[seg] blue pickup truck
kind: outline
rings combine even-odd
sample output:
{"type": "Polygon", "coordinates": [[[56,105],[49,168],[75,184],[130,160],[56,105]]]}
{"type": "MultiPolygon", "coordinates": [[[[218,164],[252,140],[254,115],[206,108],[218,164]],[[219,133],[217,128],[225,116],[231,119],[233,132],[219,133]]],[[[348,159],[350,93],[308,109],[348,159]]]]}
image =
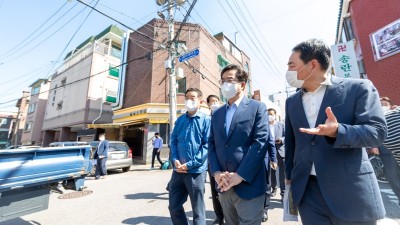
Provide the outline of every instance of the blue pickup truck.
{"type": "Polygon", "coordinates": [[[89,172],[91,167],[90,162],[90,146],[84,146],[61,147],[49,148],[23,149],[0,150],[0,222],[43,210],[48,208],[49,197],[51,186],[61,181],[74,179],[75,189],[81,191],[84,187],[84,181],[85,177],[89,172]]]}

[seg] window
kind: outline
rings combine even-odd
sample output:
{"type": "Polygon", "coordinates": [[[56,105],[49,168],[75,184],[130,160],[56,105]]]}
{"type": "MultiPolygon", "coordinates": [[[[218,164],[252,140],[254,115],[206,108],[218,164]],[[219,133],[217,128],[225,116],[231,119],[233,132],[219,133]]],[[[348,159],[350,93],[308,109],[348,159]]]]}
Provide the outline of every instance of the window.
{"type": "Polygon", "coordinates": [[[354,34],[351,21],[351,17],[348,17],[344,18],[343,24],[345,32],[346,38],[349,41],[354,39],[354,34]]]}
{"type": "Polygon", "coordinates": [[[159,130],[160,136],[163,140],[163,144],[168,144],[169,142],[170,133],[169,124],[159,124],[159,130]]]}
{"type": "Polygon", "coordinates": [[[28,113],[33,113],[35,111],[37,103],[32,103],[34,104],[30,104],[28,108],[28,113]]]}
{"type": "Polygon", "coordinates": [[[40,87],[34,87],[33,89],[32,87],[31,95],[34,95],[39,93],[40,87]]]}
{"type": "Polygon", "coordinates": [[[30,131],[32,126],[32,122],[27,122],[25,125],[24,131],[25,130],[26,131],[30,131]]]}
{"type": "Polygon", "coordinates": [[[115,46],[113,44],[110,52],[110,55],[120,59],[121,57],[121,52],[120,48],[119,48],[115,46]]]}
{"type": "Polygon", "coordinates": [[[7,124],[7,119],[4,118],[0,118],[0,126],[3,125],[7,124]]]}
{"type": "Polygon", "coordinates": [[[65,86],[67,82],[66,80],[68,79],[66,77],[62,79],[61,82],[61,86],[65,86]]]}
{"type": "Polygon", "coordinates": [[[57,109],[62,109],[63,101],[59,101],[57,104],[57,109]]]}
{"type": "Polygon", "coordinates": [[[177,81],[178,88],[177,89],[177,93],[185,93],[186,91],[186,77],[182,78],[177,81]]]}

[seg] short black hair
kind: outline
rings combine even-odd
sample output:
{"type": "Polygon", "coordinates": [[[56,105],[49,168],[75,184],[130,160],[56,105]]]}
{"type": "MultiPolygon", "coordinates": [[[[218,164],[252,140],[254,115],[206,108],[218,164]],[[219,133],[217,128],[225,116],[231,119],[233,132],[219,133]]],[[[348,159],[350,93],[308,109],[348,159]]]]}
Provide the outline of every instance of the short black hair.
{"type": "Polygon", "coordinates": [[[211,98],[215,98],[218,99],[219,102],[220,98],[218,96],[214,95],[209,95],[206,100],[207,103],[209,103],[211,99],[211,98]]]}
{"type": "Polygon", "coordinates": [[[232,70],[236,70],[236,72],[235,76],[237,80],[243,82],[247,83],[248,77],[248,73],[243,70],[239,65],[233,64],[231,64],[223,68],[220,75],[221,75],[221,80],[223,75],[226,71],[232,70]]]}
{"type": "Polygon", "coordinates": [[[189,92],[196,92],[197,93],[197,97],[199,98],[202,97],[202,93],[201,90],[200,90],[196,88],[188,88],[185,93],[185,95],[189,92]]]}
{"type": "Polygon", "coordinates": [[[156,132],[155,135],[159,135],[159,132],[156,132]]]}
{"type": "Polygon", "coordinates": [[[274,111],[275,116],[276,114],[276,110],[274,108],[270,108],[266,111],[270,112],[268,111],[274,111]]]}
{"type": "Polygon", "coordinates": [[[294,52],[299,52],[300,54],[300,59],[306,64],[310,62],[311,60],[316,59],[319,63],[321,65],[321,69],[325,71],[328,70],[330,62],[331,52],[329,47],[321,40],[314,39],[310,39],[310,40],[305,41],[298,44],[291,50],[294,52]]]}

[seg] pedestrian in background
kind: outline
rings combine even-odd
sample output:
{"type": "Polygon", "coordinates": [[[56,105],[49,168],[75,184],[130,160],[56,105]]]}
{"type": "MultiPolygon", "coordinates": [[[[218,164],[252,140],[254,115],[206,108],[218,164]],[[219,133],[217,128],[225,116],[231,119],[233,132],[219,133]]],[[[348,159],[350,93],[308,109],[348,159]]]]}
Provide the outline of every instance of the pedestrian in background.
{"type": "MultiPolygon", "coordinates": [[[[218,196],[217,185],[211,173],[210,167],[208,167],[208,171],[210,179],[210,183],[212,199],[213,207],[216,217],[215,222],[214,220],[213,225],[219,225],[224,224],[224,219],[223,210],[218,196]]],[[[220,100],[218,96],[214,95],[209,95],[206,100],[212,116],[213,112],[220,107],[220,100]]]]}
{"type": "Polygon", "coordinates": [[[101,133],[100,135],[99,133],[99,144],[95,152],[94,157],[96,160],[97,158],[95,177],[96,179],[105,178],[105,177],[107,174],[106,162],[108,157],[109,143],[106,139],[105,141],[105,133],[101,133]]]}
{"type": "Polygon", "coordinates": [[[285,183],[284,178],[285,180],[284,169],[284,156],[285,152],[284,145],[284,137],[285,133],[284,128],[284,124],[277,120],[276,110],[272,108],[268,108],[269,123],[270,131],[272,138],[275,142],[275,148],[277,152],[276,156],[277,158],[279,174],[277,178],[276,170],[271,170],[270,178],[271,176],[271,197],[275,197],[277,190],[277,179],[278,177],[281,199],[282,201],[285,189],[285,183]]]}
{"type": "Polygon", "coordinates": [[[202,93],[198,88],[188,88],[185,94],[185,105],[187,112],[179,117],[176,121],[171,137],[171,145],[172,161],[174,164],[174,170],[169,185],[169,209],[172,221],[174,225],[189,225],[183,206],[189,196],[192,207],[193,215],[193,225],[205,225],[205,205],[204,200],[205,182],[207,166],[208,140],[210,128],[210,117],[203,113],[199,110],[202,93]]]}
{"type": "Polygon", "coordinates": [[[250,99],[245,96],[244,92],[248,79],[248,75],[241,67],[232,64],[225,67],[221,72],[221,91],[224,96],[229,102],[213,112],[209,142],[209,160],[211,172],[218,186],[220,193],[219,197],[222,207],[226,224],[233,225],[240,225],[260,224],[262,220],[263,210],[266,188],[266,171],[264,163],[264,159],[268,146],[274,148],[273,140],[269,140],[269,134],[267,113],[267,109],[264,103],[250,99]]]}
{"type": "Polygon", "coordinates": [[[379,100],[378,92],[369,80],[363,79],[339,78],[327,73],[330,62],[330,48],[320,40],[313,39],[300,43],[294,47],[288,61],[287,81],[291,86],[302,89],[286,99],[285,139],[285,165],[287,184],[291,184],[291,190],[293,201],[298,207],[303,225],[339,224],[354,225],[374,225],[385,216],[385,210],[377,181],[367,154],[361,147],[381,146],[387,134],[386,123],[379,100]]]}
{"type": "Polygon", "coordinates": [[[155,136],[152,141],[153,148],[152,157],[152,161],[151,168],[149,169],[154,169],[155,156],[156,157],[157,155],[157,159],[161,166],[159,167],[162,168],[163,164],[162,159],[161,161],[160,155],[163,143],[163,139],[161,138],[159,133],[157,132],[156,131],[155,136]]]}
{"type": "MultiPolygon", "coordinates": [[[[399,201],[400,199],[400,126],[399,128],[400,120],[400,107],[398,107],[393,110],[389,110],[392,106],[391,100],[387,97],[381,97],[381,103],[382,107],[385,112],[386,121],[387,121],[388,134],[386,139],[382,146],[377,148],[373,148],[371,153],[380,155],[382,162],[383,166],[383,170],[388,182],[399,201]]],[[[400,206],[400,200],[399,203],[400,206]]]]}

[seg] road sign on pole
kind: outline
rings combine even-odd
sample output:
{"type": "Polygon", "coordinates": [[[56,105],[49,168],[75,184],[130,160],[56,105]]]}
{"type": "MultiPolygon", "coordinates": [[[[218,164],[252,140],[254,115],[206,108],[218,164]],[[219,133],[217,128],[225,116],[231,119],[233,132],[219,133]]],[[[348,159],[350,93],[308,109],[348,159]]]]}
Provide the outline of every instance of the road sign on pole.
{"type": "Polygon", "coordinates": [[[183,62],[191,58],[195,57],[199,55],[199,49],[195,49],[191,51],[186,53],[183,55],[179,57],[179,62],[183,62]]]}

